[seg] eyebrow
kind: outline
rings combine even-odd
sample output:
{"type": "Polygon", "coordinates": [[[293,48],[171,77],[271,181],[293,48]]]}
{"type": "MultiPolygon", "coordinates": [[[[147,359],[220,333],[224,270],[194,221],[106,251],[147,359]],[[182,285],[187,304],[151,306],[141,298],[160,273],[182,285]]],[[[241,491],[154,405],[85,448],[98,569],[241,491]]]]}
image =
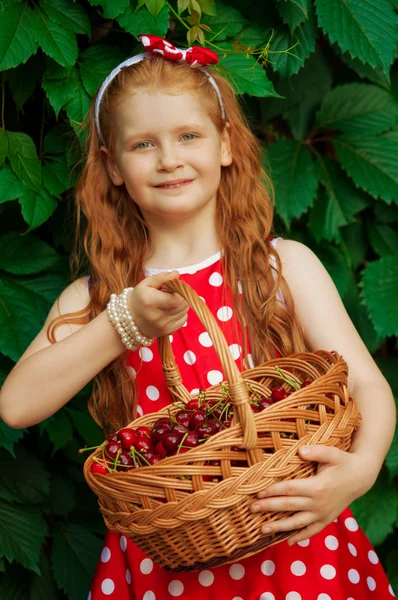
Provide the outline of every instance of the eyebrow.
{"type": "MultiPolygon", "coordinates": [[[[198,123],[189,123],[177,127],[171,130],[172,133],[176,133],[183,130],[187,130],[191,131],[194,130],[203,129],[204,126],[198,123]]],[[[132,133],[125,138],[124,143],[131,141],[136,138],[141,138],[152,137],[155,133],[147,131],[148,132],[142,132],[132,133]]]]}

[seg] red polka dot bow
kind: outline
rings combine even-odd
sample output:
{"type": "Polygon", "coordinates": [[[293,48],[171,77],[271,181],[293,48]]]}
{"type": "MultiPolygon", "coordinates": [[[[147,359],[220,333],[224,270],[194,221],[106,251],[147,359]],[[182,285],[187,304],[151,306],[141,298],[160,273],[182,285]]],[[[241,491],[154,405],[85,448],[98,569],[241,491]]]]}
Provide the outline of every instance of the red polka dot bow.
{"type": "Polygon", "coordinates": [[[189,64],[198,64],[202,65],[217,64],[219,59],[218,55],[211,50],[200,46],[194,46],[187,49],[181,49],[176,47],[164,38],[146,34],[140,34],[139,37],[145,50],[161,54],[165,59],[173,61],[183,61],[189,64]]]}

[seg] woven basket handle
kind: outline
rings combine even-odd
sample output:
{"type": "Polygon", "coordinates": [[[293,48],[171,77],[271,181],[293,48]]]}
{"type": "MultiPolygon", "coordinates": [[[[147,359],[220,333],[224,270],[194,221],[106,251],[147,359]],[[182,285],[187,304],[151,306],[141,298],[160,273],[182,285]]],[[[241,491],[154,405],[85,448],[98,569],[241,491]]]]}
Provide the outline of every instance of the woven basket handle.
{"type": "MultiPolygon", "coordinates": [[[[228,384],[231,402],[235,406],[233,423],[241,422],[243,433],[243,446],[250,450],[256,446],[257,433],[252,412],[249,401],[249,392],[245,384],[230,352],[224,335],[211,312],[207,306],[189,284],[181,280],[176,279],[163,283],[161,291],[177,293],[187,301],[188,305],[192,308],[207,331],[211,339],[224,371],[228,384]]],[[[169,389],[175,398],[187,402],[192,398],[183,384],[179,370],[177,366],[168,335],[157,339],[160,355],[167,384],[169,389]]]]}

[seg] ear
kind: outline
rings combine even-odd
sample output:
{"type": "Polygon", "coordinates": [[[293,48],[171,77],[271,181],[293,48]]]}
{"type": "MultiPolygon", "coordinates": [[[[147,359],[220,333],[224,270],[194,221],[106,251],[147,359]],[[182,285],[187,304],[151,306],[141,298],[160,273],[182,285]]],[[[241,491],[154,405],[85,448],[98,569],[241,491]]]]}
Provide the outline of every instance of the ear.
{"type": "Polygon", "coordinates": [[[114,184],[114,185],[119,186],[123,184],[124,180],[116,163],[113,157],[110,152],[105,146],[101,146],[100,150],[103,155],[105,166],[109,176],[114,184]]]}
{"type": "Polygon", "coordinates": [[[220,137],[221,145],[221,166],[228,166],[232,164],[233,158],[231,149],[230,130],[230,124],[226,123],[225,127],[220,137]]]}

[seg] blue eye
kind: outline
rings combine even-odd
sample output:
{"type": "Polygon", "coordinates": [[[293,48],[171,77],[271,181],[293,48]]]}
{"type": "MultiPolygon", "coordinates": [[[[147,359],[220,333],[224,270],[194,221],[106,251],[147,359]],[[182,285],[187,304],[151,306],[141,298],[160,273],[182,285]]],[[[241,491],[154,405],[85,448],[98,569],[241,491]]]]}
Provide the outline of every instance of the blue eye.
{"type": "Polygon", "coordinates": [[[198,137],[194,134],[188,133],[190,134],[185,134],[181,137],[186,138],[188,137],[189,140],[197,138],[198,137]]]}
{"type": "Polygon", "coordinates": [[[146,149],[150,143],[148,142],[140,142],[140,143],[136,145],[133,149],[146,149]],[[147,144],[146,145],[146,146],[143,145],[147,144]]]}

